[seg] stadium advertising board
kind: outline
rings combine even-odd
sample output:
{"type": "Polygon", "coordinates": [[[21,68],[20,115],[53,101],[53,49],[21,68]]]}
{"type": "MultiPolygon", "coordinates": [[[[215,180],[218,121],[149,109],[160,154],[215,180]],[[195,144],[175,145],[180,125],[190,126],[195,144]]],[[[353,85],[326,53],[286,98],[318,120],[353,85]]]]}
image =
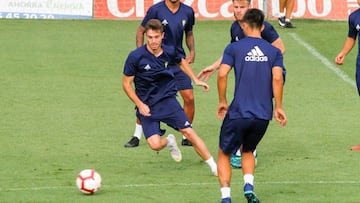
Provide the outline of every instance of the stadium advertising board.
{"type": "MultiPolygon", "coordinates": [[[[346,20],[349,13],[358,8],[357,0],[295,0],[295,7],[293,15],[293,18],[329,19],[336,20],[346,20]]],[[[144,17],[148,8],[155,3],[156,3],[162,0],[94,0],[94,18],[109,19],[140,19],[144,17]]],[[[232,7],[232,0],[183,0],[184,3],[194,8],[197,19],[205,19],[209,20],[216,19],[226,19],[233,20],[232,7]]],[[[253,7],[254,7],[266,10],[269,18],[277,17],[279,12],[278,0],[252,0],[253,7]]]]}
{"type": "Polygon", "coordinates": [[[0,18],[16,18],[39,19],[91,19],[93,16],[93,0],[0,0],[0,18]]]}

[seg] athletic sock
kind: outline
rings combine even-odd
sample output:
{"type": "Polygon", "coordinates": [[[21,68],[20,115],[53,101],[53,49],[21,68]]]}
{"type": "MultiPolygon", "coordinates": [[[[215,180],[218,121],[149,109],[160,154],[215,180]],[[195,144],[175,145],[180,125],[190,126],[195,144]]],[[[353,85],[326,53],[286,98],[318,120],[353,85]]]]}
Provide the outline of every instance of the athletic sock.
{"type": "Polygon", "coordinates": [[[222,187],[220,190],[222,199],[226,198],[230,198],[230,196],[231,188],[229,187],[222,187]]]}
{"type": "Polygon", "coordinates": [[[254,182],[254,176],[251,174],[245,174],[243,178],[244,178],[244,185],[247,183],[251,184],[252,186],[254,182]]]}
{"type": "Polygon", "coordinates": [[[212,156],[207,160],[205,160],[205,162],[210,168],[212,172],[216,177],[217,175],[217,165],[214,160],[212,156]]]}
{"type": "Polygon", "coordinates": [[[168,142],[167,145],[167,147],[174,146],[175,144],[173,139],[169,139],[169,136],[166,138],[168,142]]]}
{"type": "Polygon", "coordinates": [[[133,136],[138,138],[140,140],[143,130],[142,129],[142,125],[136,123],[134,135],[133,136]]]}

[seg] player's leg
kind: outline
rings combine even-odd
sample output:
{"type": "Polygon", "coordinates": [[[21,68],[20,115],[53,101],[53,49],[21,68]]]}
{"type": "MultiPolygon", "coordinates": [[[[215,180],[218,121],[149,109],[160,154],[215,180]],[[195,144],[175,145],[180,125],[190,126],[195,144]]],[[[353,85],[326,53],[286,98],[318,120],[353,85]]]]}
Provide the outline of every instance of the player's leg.
{"type": "Polygon", "coordinates": [[[285,9],[286,1],[288,0],[279,0],[279,13],[278,24],[282,27],[286,26],[285,25],[285,9]]]}
{"type": "MultiPolygon", "coordinates": [[[[210,168],[213,174],[217,176],[217,167],[215,162],[212,156],[203,140],[199,137],[192,127],[190,122],[180,104],[176,98],[170,98],[163,101],[163,106],[166,106],[168,111],[168,115],[164,116],[160,121],[165,123],[169,126],[183,134],[188,139],[192,142],[195,150],[198,154],[205,162],[210,168]]],[[[164,109],[166,108],[161,108],[164,109]]]]}
{"type": "MultiPolygon", "coordinates": [[[[191,90],[184,90],[180,91],[183,99],[184,101],[184,105],[183,107],[185,112],[189,118],[189,119],[192,124],[193,120],[195,111],[195,105],[193,93],[193,92],[192,88],[191,90]]],[[[190,142],[183,134],[182,141],[182,145],[185,146],[192,146],[191,140],[190,142]]]]}
{"type": "MultiPolygon", "coordinates": [[[[193,89],[191,79],[178,67],[176,67],[174,73],[175,77],[176,85],[183,100],[183,108],[191,124],[193,123],[193,121],[195,113],[195,105],[193,89]]],[[[183,134],[182,141],[182,145],[185,146],[192,146],[192,144],[183,134]]]]}
{"type": "MultiPolygon", "coordinates": [[[[242,166],[241,163],[242,159],[241,152],[242,147],[240,147],[236,152],[231,155],[230,160],[231,166],[234,168],[239,168],[239,170],[242,166]]],[[[255,167],[257,164],[257,153],[256,148],[253,152],[253,154],[255,158],[255,167]]]]}
{"type": "Polygon", "coordinates": [[[208,160],[211,156],[210,152],[209,152],[207,147],[203,140],[199,137],[193,129],[189,127],[189,128],[180,129],[179,131],[184,135],[185,135],[188,140],[192,143],[195,150],[200,157],[204,160],[208,160]]]}
{"type": "Polygon", "coordinates": [[[165,147],[167,146],[168,142],[166,138],[164,138],[157,134],[153,134],[155,135],[152,135],[148,138],[147,139],[148,144],[151,149],[155,151],[159,151],[165,147]]]}
{"type": "MultiPolygon", "coordinates": [[[[193,89],[186,89],[188,90],[183,90],[179,91],[183,99],[183,108],[185,112],[186,115],[188,116],[190,123],[193,123],[193,120],[195,112],[195,103],[194,98],[193,89]]],[[[192,145],[191,141],[187,140],[186,136],[183,135],[182,144],[184,146],[192,146],[192,145]]]]}
{"type": "Polygon", "coordinates": [[[230,185],[232,173],[232,170],[230,164],[230,154],[225,154],[219,147],[218,154],[217,168],[218,172],[218,178],[220,186],[221,197],[222,201],[220,202],[224,203],[231,202],[231,189],[230,185]]]}
{"type": "Polygon", "coordinates": [[[243,151],[242,154],[242,169],[244,176],[243,175],[244,181],[244,195],[248,202],[255,202],[253,203],[260,202],[254,192],[254,175],[255,163],[255,159],[252,151],[243,151]]]}
{"type": "Polygon", "coordinates": [[[130,140],[123,146],[126,147],[135,147],[139,146],[139,141],[140,143],[141,136],[143,132],[141,123],[139,119],[136,119],[136,121],[134,133],[130,140]]]}
{"type": "Polygon", "coordinates": [[[291,19],[291,16],[295,5],[295,1],[293,0],[287,0],[286,3],[286,5],[285,18],[289,20],[291,19]]]}
{"type": "Polygon", "coordinates": [[[193,123],[194,116],[195,112],[195,105],[193,89],[188,89],[184,90],[179,90],[181,97],[182,95],[183,101],[184,106],[183,107],[186,115],[187,115],[190,122],[193,123]]]}
{"type": "Polygon", "coordinates": [[[147,117],[139,115],[138,115],[143,127],[144,135],[150,148],[155,151],[159,151],[168,146],[171,157],[177,162],[179,162],[182,160],[182,156],[181,152],[178,147],[174,135],[170,134],[167,138],[163,137],[162,136],[164,132],[164,131],[160,129],[160,121],[151,117],[147,117]]]}
{"type": "Polygon", "coordinates": [[[288,0],[279,0],[279,8],[280,14],[285,14],[285,9],[286,1],[288,0]]]}
{"type": "Polygon", "coordinates": [[[230,163],[230,155],[239,148],[242,140],[241,127],[237,121],[239,119],[231,119],[230,121],[228,114],[227,114],[224,119],[221,127],[219,139],[218,162],[217,160],[218,170],[218,176],[222,201],[220,201],[226,203],[231,202],[230,187],[231,178],[232,174],[232,171],[230,163]]]}
{"type": "Polygon", "coordinates": [[[269,122],[266,120],[248,119],[250,124],[251,128],[248,129],[246,135],[245,133],[243,137],[242,154],[242,169],[244,177],[244,194],[248,202],[259,202],[259,201],[254,192],[254,180],[255,160],[254,151],[264,135],[268,126],[269,122]]]}
{"type": "Polygon", "coordinates": [[[240,169],[241,167],[241,162],[242,158],[241,153],[241,149],[242,148],[238,149],[235,153],[231,154],[230,161],[231,165],[233,168],[237,168],[240,169]]]}
{"type": "MultiPolygon", "coordinates": [[[[255,159],[253,154],[252,151],[243,151],[242,154],[242,168],[243,174],[249,174],[253,175],[254,174],[255,164],[255,159]]],[[[253,186],[253,182],[254,181],[250,182],[253,186]]]]}
{"type": "Polygon", "coordinates": [[[191,128],[191,126],[186,127],[188,128],[179,129],[180,132],[192,143],[193,147],[196,152],[205,162],[210,168],[213,174],[213,175],[217,176],[217,167],[215,162],[205,143],[197,134],[194,129],[191,128]]]}
{"type": "Polygon", "coordinates": [[[357,57],[356,70],[356,76],[355,74],[356,78],[356,83],[359,96],[360,96],[360,56],[357,57]]]}
{"type": "Polygon", "coordinates": [[[158,134],[155,134],[146,139],[148,143],[150,148],[155,151],[159,151],[166,147],[166,145],[169,149],[171,157],[177,162],[180,162],[182,159],[182,155],[180,150],[177,145],[174,135],[170,134],[167,138],[163,137],[158,134]]]}
{"type": "Polygon", "coordinates": [[[291,22],[291,18],[292,14],[295,4],[295,0],[287,0],[286,2],[285,19],[285,26],[283,27],[288,28],[296,28],[291,22]]]}

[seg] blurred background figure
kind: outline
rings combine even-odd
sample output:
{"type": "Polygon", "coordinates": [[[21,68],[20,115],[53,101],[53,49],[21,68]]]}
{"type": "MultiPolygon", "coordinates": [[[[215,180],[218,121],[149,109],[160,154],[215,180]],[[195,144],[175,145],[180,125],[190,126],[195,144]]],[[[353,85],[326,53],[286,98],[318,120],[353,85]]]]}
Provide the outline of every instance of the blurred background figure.
{"type": "Polygon", "coordinates": [[[278,22],[281,27],[286,28],[295,28],[297,27],[292,24],[290,19],[295,5],[295,0],[279,0],[279,5],[280,17],[278,18],[278,22]]]}

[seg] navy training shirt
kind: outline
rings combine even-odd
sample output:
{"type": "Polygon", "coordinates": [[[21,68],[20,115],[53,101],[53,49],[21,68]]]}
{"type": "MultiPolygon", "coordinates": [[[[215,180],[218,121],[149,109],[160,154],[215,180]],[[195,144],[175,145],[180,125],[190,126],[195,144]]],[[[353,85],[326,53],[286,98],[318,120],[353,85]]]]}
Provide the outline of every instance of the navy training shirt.
{"type": "MultiPolygon", "coordinates": [[[[359,35],[360,25],[360,9],[357,9],[349,15],[348,25],[349,29],[348,33],[348,37],[352,38],[356,40],[357,36],[359,35]]],[[[358,41],[358,55],[360,55],[360,41],[358,41]]]]}
{"type": "Polygon", "coordinates": [[[223,56],[222,64],[226,64],[233,67],[235,75],[235,82],[234,97],[229,107],[228,112],[230,119],[243,118],[253,118],[271,120],[273,112],[273,105],[272,101],[273,97],[272,80],[272,67],[277,66],[281,67],[285,70],[283,63],[283,57],[279,49],[273,46],[265,40],[260,38],[246,37],[236,42],[231,43],[225,48],[223,56]]]}
{"type": "Polygon", "coordinates": [[[165,35],[163,40],[163,44],[171,46],[176,46],[178,52],[181,53],[185,59],[185,52],[183,48],[183,42],[184,32],[192,31],[195,21],[194,11],[191,7],[181,3],[179,9],[174,13],[169,10],[164,1],[163,1],[153,5],[149,8],[146,15],[143,20],[141,24],[143,27],[151,19],[156,19],[160,20],[163,26],[165,35]]]}
{"type": "Polygon", "coordinates": [[[171,63],[179,64],[182,59],[175,49],[175,48],[170,46],[162,45],[163,51],[161,55],[157,57],[155,56],[147,50],[146,45],[144,45],[131,52],[126,60],[124,67],[123,74],[127,76],[135,76],[134,81],[135,87],[135,91],[137,95],[143,102],[149,106],[152,106],[160,101],[165,98],[175,96],[177,93],[177,89],[175,84],[174,75],[170,68],[167,66],[171,63]]]}
{"type": "MultiPolygon", "coordinates": [[[[272,43],[277,39],[279,38],[279,35],[271,24],[266,21],[264,21],[264,28],[261,32],[261,37],[265,40],[270,43],[272,43]]],[[[245,37],[245,35],[238,21],[234,21],[230,29],[231,38],[231,42],[234,42],[239,40],[245,37]]]]}

